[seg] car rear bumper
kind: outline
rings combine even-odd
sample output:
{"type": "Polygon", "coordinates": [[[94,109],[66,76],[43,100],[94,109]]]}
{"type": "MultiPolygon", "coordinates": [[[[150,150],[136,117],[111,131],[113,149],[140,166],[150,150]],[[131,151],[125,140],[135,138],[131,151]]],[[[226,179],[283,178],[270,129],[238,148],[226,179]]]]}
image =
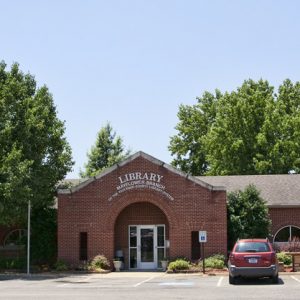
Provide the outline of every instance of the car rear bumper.
{"type": "Polygon", "coordinates": [[[237,276],[246,277],[258,278],[261,277],[273,277],[277,275],[278,273],[278,268],[276,265],[272,265],[269,267],[237,267],[233,265],[232,264],[229,268],[229,272],[232,277],[239,277],[237,276]]]}

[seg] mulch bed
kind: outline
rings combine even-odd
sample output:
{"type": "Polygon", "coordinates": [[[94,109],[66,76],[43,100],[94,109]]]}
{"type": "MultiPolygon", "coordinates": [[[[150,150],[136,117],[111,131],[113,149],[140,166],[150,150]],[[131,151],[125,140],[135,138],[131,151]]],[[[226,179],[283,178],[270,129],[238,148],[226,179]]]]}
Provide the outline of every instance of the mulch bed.
{"type": "MultiPolygon", "coordinates": [[[[198,268],[190,268],[192,269],[184,270],[174,270],[176,271],[167,270],[166,273],[171,274],[179,273],[180,274],[188,274],[199,273],[203,273],[203,271],[198,268]]],[[[226,274],[228,273],[228,269],[218,269],[206,268],[205,270],[205,274],[213,276],[215,275],[222,274],[226,274]]]]}

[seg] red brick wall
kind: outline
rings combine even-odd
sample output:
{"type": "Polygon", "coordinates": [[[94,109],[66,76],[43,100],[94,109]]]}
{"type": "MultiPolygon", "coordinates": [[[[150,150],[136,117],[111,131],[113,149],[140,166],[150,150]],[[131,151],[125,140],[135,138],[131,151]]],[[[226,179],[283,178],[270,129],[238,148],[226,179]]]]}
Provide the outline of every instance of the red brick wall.
{"type": "Polygon", "coordinates": [[[98,179],[72,194],[59,194],[58,199],[58,257],[76,265],[79,261],[79,232],[88,231],[88,257],[90,258],[99,253],[105,254],[109,259],[113,259],[116,248],[116,243],[121,233],[126,231],[125,239],[127,239],[127,221],[123,217],[129,214],[133,221],[146,222],[141,224],[155,224],[162,221],[168,224],[170,246],[169,253],[171,257],[180,256],[191,257],[191,231],[207,230],[208,240],[205,254],[222,253],[227,254],[226,196],[225,191],[213,192],[192,181],[169,170],[161,165],[157,165],[142,157],[137,157],[136,159],[98,179]],[[118,177],[127,173],[139,171],[157,173],[164,176],[162,180],[167,192],[175,199],[171,200],[158,191],[146,189],[134,189],[123,193],[108,201],[120,183],[118,177]]]}
{"type": "Polygon", "coordinates": [[[272,222],[271,232],[274,236],[278,230],[285,226],[290,225],[294,225],[300,227],[300,208],[271,208],[270,207],[269,212],[272,222]]]}

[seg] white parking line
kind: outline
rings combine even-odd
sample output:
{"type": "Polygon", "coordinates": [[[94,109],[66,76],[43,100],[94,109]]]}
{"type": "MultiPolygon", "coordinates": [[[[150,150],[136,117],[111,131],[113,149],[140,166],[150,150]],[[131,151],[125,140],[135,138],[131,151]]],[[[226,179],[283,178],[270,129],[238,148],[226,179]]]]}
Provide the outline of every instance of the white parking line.
{"type": "Polygon", "coordinates": [[[291,278],[300,283],[300,280],[294,276],[293,275],[289,277],[291,277],[291,278]]]}
{"type": "Polygon", "coordinates": [[[133,287],[137,287],[144,283],[149,281],[155,278],[157,276],[153,276],[149,278],[134,285],[133,287]]]}
{"type": "Polygon", "coordinates": [[[91,278],[91,276],[87,276],[81,280],[77,281],[78,282],[85,282],[90,280],[91,278]]]}
{"type": "Polygon", "coordinates": [[[64,287],[68,285],[70,285],[76,283],[80,283],[89,281],[91,278],[91,276],[87,276],[83,278],[83,279],[71,282],[69,282],[57,285],[57,287],[64,287]]]}
{"type": "Polygon", "coordinates": [[[218,287],[220,287],[224,278],[224,276],[221,276],[218,281],[217,286],[218,287]]]}
{"type": "Polygon", "coordinates": [[[160,286],[193,286],[194,284],[194,282],[162,282],[164,283],[159,283],[160,286]]]}

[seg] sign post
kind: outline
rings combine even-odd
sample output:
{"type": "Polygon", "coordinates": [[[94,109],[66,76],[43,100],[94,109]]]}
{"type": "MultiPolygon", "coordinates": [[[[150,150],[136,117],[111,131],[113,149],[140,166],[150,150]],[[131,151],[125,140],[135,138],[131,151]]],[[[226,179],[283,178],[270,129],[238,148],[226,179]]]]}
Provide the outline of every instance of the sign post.
{"type": "Polygon", "coordinates": [[[203,260],[203,274],[205,274],[205,262],[204,247],[204,243],[208,242],[207,241],[207,231],[199,231],[199,242],[201,245],[201,252],[203,260]]]}
{"type": "Polygon", "coordinates": [[[27,275],[30,275],[30,236],[31,228],[30,230],[31,222],[31,204],[29,199],[28,206],[28,219],[27,236],[27,275]]]}

